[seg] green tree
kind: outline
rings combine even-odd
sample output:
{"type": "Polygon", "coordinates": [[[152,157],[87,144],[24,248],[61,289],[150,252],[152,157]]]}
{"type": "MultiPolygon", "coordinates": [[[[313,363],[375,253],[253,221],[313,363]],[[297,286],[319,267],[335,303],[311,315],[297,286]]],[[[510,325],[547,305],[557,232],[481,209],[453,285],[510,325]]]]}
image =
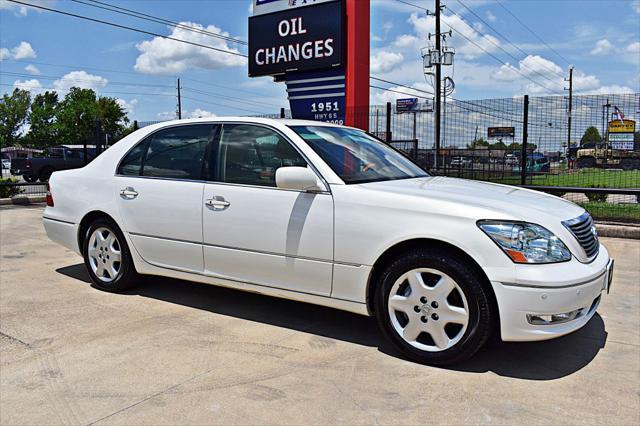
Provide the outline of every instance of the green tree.
{"type": "Polygon", "coordinates": [[[119,104],[115,98],[101,97],[97,101],[97,117],[100,121],[102,127],[102,131],[113,141],[117,141],[124,136],[129,121],[127,117],[126,112],[123,107],[119,104]]]}
{"type": "Polygon", "coordinates": [[[31,96],[28,91],[16,88],[11,94],[4,94],[0,102],[0,146],[10,146],[16,144],[19,139],[19,131],[22,125],[24,125],[28,116],[28,112],[31,100],[31,96]]]}
{"type": "Polygon", "coordinates": [[[55,114],[56,126],[57,127],[59,144],[81,144],[85,142],[91,143],[94,139],[95,129],[94,121],[97,116],[97,101],[95,92],[90,89],[84,89],[72,87],[59,104],[55,114]]]}
{"type": "Polygon", "coordinates": [[[58,106],[58,94],[53,91],[46,91],[45,93],[39,94],[34,97],[32,102],[28,120],[30,126],[29,133],[24,137],[29,145],[38,148],[44,148],[58,144],[58,128],[55,121],[55,118],[58,106]]]}
{"type": "Polygon", "coordinates": [[[502,141],[498,141],[498,142],[491,144],[490,147],[492,149],[507,149],[507,145],[503,142],[502,141]]]}
{"type": "Polygon", "coordinates": [[[590,148],[595,147],[598,143],[602,142],[602,138],[597,128],[593,126],[589,126],[585,131],[580,141],[581,147],[586,148],[590,148]]]}

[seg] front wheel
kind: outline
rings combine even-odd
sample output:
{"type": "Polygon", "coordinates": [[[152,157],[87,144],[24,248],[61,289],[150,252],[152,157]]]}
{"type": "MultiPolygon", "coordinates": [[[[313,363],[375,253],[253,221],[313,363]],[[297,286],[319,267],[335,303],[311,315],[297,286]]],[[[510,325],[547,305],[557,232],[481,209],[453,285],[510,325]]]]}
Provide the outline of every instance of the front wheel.
{"type": "Polygon", "coordinates": [[[375,305],[378,323],[384,335],[407,357],[418,362],[435,365],[444,365],[458,363],[470,358],[484,345],[490,334],[494,314],[486,290],[476,272],[467,266],[468,262],[454,254],[443,251],[418,249],[404,255],[390,264],[382,274],[378,284],[375,305]]]}
{"type": "Polygon", "coordinates": [[[116,292],[124,290],[134,285],[138,277],[124,236],[115,223],[111,219],[101,218],[94,221],[89,227],[85,235],[83,249],[85,264],[90,277],[95,287],[105,291],[116,292]]]}

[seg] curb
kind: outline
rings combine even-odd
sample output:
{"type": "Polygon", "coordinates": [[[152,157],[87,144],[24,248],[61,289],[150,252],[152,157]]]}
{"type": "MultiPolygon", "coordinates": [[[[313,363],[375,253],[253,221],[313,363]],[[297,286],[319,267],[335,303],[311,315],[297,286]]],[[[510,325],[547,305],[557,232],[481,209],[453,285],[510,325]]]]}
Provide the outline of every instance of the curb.
{"type": "Polygon", "coordinates": [[[599,237],[621,238],[634,239],[640,239],[640,226],[634,225],[620,225],[616,224],[596,223],[596,227],[599,237]]]}
{"type": "Polygon", "coordinates": [[[0,206],[5,205],[23,205],[38,204],[46,202],[46,196],[38,196],[26,197],[22,197],[8,198],[0,198],[0,206]]]}

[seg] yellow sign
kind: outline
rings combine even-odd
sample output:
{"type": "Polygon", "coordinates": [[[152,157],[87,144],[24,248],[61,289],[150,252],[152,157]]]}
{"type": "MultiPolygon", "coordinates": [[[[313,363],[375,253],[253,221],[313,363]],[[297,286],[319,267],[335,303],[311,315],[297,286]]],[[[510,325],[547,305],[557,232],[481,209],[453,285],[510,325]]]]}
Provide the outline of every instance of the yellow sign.
{"type": "Polygon", "coordinates": [[[634,133],[635,131],[636,121],[627,119],[621,120],[617,119],[609,122],[608,127],[608,133],[634,133]]]}

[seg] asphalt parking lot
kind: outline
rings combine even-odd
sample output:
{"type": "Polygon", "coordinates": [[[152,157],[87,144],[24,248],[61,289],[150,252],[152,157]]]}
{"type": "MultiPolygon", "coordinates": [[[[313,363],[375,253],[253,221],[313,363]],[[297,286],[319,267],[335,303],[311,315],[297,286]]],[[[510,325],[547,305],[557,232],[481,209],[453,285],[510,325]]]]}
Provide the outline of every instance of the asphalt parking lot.
{"type": "Polygon", "coordinates": [[[470,362],[451,368],[434,368],[406,361],[385,344],[372,319],[325,308],[200,284],[153,277],[125,295],[100,292],[90,286],[80,257],[47,240],[41,222],[42,207],[6,207],[0,207],[0,424],[154,424],[443,424],[640,424],[640,240],[602,239],[617,261],[612,293],[604,299],[595,317],[580,331],[556,340],[537,343],[493,343],[470,362]]]}

